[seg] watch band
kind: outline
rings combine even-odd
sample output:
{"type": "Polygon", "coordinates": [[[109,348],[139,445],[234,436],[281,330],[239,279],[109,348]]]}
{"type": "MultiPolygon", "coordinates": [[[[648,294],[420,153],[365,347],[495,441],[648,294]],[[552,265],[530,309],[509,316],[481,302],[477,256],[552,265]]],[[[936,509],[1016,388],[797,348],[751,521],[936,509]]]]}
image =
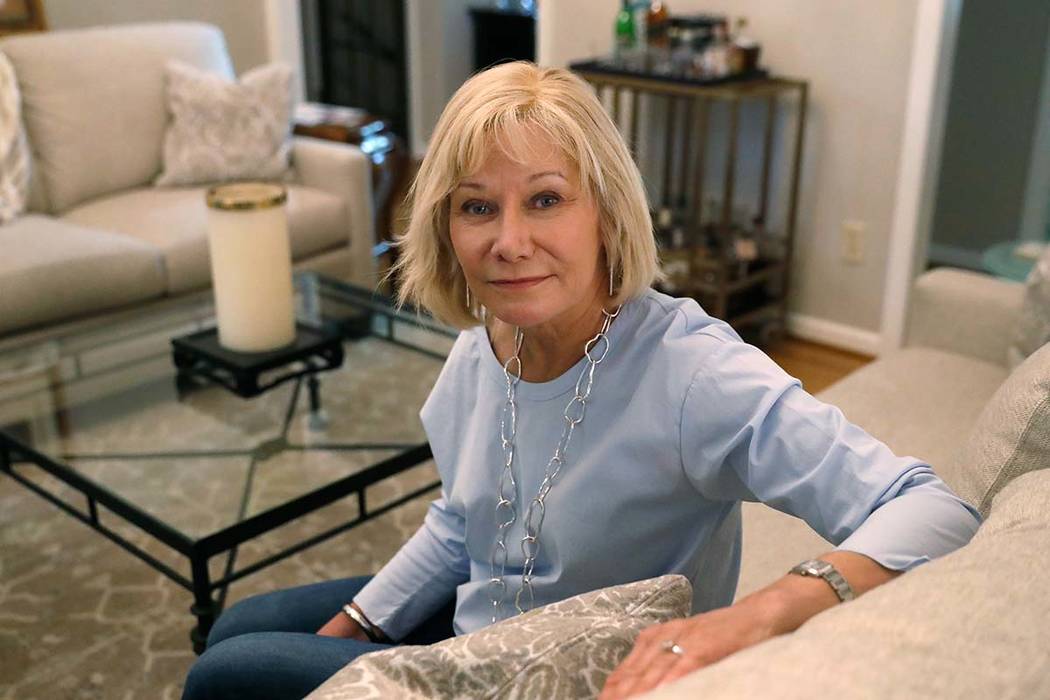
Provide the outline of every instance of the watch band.
{"type": "Polygon", "coordinates": [[[381,641],[376,630],[366,618],[356,609],[349,603],[342,606],[342,611],[359,625],[371,642],[378,643],[381,641]]]}
{"type": "Polygon", "coordinates": [[[856,598],[853,590],[847,581],[830,562],[818,559],[803,561],[791,569],[789,573],[803,576],[818,577],[824,579],[831,587],[841,602],[847,602],[856,598]]]}

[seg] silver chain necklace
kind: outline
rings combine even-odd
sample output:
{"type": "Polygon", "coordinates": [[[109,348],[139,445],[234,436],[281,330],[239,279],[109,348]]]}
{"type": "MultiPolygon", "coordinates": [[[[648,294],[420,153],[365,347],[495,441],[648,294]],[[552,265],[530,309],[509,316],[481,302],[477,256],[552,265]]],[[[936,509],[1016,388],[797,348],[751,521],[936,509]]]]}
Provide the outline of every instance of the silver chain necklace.
{"type": "MultiPolygon", "coordinates": [[[[524,534],[520,544],[524,559],[521,588],[515,593],[514,602],[519,614],[532,608],[535,601],[532,580],[535,562],[540,550],[540,535],[545,515],[545,500],[565,462],[565,454],[576,426],[583,422],[587,403],[593,386],[595,370],[605,359],[610,349],[608,329],[622,307],[611,313],[602,309],[604,318],[601,330],[584,345],[584,352],[587,362],[576,382],[574,395],[563,412],[565,427],[549,461],[536,495],[529,504],[524,519],[524,534]]],[[[514,353],[503,365],[507,386],[507,391],[500,421],[500,440],[504,455],[503,466],[498,486],[495,518],[498,528],[497,538],[490,560],[491,576],[489,581],[490,599],[493,607],[492,622],[498,621],[507,592],[507,586],[504,579],[508,556],[505,536],[517,519],[517,485],[512,468],[516,451],[516,388],[521,376],[522,367],[520,353],[523,342],[523,332],[516,327],[514,353]]]]}

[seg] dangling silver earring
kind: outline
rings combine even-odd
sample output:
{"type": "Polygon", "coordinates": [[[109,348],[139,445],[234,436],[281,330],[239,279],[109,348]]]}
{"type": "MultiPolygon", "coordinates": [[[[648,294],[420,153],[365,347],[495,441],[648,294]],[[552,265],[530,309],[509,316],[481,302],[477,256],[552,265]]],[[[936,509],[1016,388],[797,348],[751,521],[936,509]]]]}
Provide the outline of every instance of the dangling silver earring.
{"type": "Polygon", "coordinates": [[[469,286],[465,285],[466,293],[466,306],[468,310],[472,310],[472,303],[470,290],[469,286]]]}
{"type": "Polygon", "coordinates": [[[615,296],[614,291],[614,287],[613,268],[610,263],[608,271],[609,283],[609,296],[611,297],[615,296]]]}

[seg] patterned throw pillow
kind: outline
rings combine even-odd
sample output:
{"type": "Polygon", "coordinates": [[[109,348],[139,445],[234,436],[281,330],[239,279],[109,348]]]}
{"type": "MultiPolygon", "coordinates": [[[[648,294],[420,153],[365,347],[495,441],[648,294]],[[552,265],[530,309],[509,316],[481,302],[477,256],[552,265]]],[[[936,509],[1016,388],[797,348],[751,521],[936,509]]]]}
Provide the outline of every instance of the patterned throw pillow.
{"type": "Polygon", "coordinates": [[[362,698],[397,698],[405,700],[441,699],[544,698],[595,698],[610,673],[628,654],[638,633],[645,627],[688,615],[692,604],[692,588],[686,577],[670,575],[584,594],[517,616],[473,633],[428,646],[404,646],[368,654],[349,664],[309,695],[309,700],[348,700],[362,698]]]}
{"type": "Polygon", "coordinates": [[[1011,345],[1008,349],[1007,364],[1012,369],[1050,340],[1050,246],[1047,246],[1027,277],[1024,300],[1011,345]]]}
{"type": "Polygon", "coordinates": [[[28,195],[30,176],[30,162],[28,145],[21,119],[21,107],[20,94],[14,69],[8,58],[0,52],[0,224],[8,223],[25,211],[28,195]]]}
{"type": "Polygon", "coordinates": [[[166,66],[168,107],[171,119],[164,141],[162,171],[154,183],[161,186],[200,185],[222,181],[246,179],[279,179],[287,172],[290,156],[291,70],[287,65],[276,63],[258,67],[244,74],[237,83],[173,60],[166,66]]]}

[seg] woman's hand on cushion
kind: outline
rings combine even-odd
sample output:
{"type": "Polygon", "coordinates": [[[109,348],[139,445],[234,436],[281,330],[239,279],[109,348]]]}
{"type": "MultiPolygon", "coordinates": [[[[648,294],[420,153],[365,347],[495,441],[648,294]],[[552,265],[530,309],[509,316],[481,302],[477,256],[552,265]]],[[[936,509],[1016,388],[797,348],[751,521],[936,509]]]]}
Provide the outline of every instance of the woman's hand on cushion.
{"type": "Polygon", "coordinates": [[[649,627],[640,633],[630,654],[608,678],[598,700],[615,700],[640,694],[711,664],[735,652],[775,636],[776,632],[770,616],[762,605],[756,600],[740,602],[732,606],[649,627]],[[673,642],[682,650],[682,654],[675,654],[667,648],[673,642]]]}

